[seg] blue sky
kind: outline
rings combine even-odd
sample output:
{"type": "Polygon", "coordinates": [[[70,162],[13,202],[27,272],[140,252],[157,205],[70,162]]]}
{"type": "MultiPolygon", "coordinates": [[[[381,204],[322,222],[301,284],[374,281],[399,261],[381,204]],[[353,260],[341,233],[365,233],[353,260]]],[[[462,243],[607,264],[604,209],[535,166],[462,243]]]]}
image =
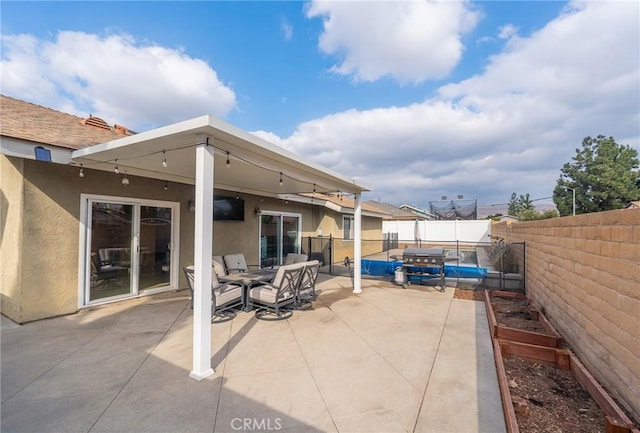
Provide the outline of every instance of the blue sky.
{"type": "Polygon", "coordinates": [[[585,136],[611,135],[620,143],[640,148],[640,15],[638,2],[432,2],[423,1],[401,2],[15,2],[2,2],[2,93],[81,116],[92,114],[139,131],[210,113],[354,179],[374,190],[368,197],[399,205],[406,202],[422,207],[444,195],[478,199],[480,204],[503,203],[515,192],[537,198],[550,197],[563,164],[570,161],[585,136]]]}

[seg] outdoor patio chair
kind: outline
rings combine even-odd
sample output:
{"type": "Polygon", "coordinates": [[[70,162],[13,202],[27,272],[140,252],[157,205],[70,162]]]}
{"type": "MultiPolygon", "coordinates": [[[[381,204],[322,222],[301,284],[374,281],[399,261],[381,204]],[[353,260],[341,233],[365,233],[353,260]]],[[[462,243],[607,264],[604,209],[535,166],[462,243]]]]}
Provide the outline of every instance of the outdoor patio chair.
{"type": "Polygon", "coordinates": [[[126,280],[129,277],[128,268],[114,265],[109,263],[103,262],[99,260],[96,253],[91,253],[91,278],[92,284],[97,285],[105,284],[109,285],[112,283],[120,283],[126,280]]]}
{"type": "Polygon", "coordinates": [[[273,282],[253,287],[249,292],[249,301],[250,307],[258,307],[255,314],[258,319],[271,320],[280,320],[288,318],[292,315],[292,309],[296,300],[296,292],[301,278],[304,271],[304,264],[293,264],[279,267],[273,282]]]}
{"type": "Polygon", "coordinates": [[[298,263],[307,262],[308,258],[307,254],[288,253],[285,259],[285,263],[283,264],[288,265],[298,263]]]}
{"type": "Polygon", "coordinates": [[[243,253],[237,253],[235,254],[224,255],[224,261],[226,268],[227,274],[239,273],[243,273],[249,271],[249,267],[260,268],[256,265],[249,265],[248,266],[243,253]]]}
{"type": "MultiPolygon", "coordinates": [[[[242,296],[243,286],[226,283],[221,285],[214,272],[212,275],[212,305],[211,309],[212,315],[212,323],[217,323],[227,321],[232,319],[237,315],[236,307],[242,307],[242,296]]],[[[191,296],[189,308],[193,309],[194,283],[194,266],[186,266],[184,271],[189,287],[191,296]]]]}
{"type": "Polygon", "coordinates": [[[217,276],[218,277],[224,276],[228,274],[227,273],[223,257],[221,256],[213,256],[212,259],[212,264],[213,270],[217,276]]]}
{"type": "Polygon", "coordinates": [[[296,294],[296,304],[297,308],[305,308],[311,304],[317,297],[315,286],[320,266],[320,262],[317,260],[305,262],[305,266],[296,294]]]}
{"type": "MultiPolygon", "coordinates": [[[[285,259],[285,261],[284,265],[289,265],[293,264],[306,262],[308,260],[308,256],[306,254],[288,253],[285,259]]],[[[275,269],[279,268],[278,264],[271,267],[275,269]]]]}

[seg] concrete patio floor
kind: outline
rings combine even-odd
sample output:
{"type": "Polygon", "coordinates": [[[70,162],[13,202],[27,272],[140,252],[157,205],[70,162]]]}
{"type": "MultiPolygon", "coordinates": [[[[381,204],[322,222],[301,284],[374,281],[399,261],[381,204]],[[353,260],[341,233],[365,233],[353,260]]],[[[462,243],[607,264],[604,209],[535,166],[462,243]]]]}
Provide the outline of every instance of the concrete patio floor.
{"type": "Polygon", "coordinates": [[[363,280],[363,294],[353,295],[350,278],[321,275],[317,287],[321,293],[312,310],[298,311],[287,321],[271,322],[257,320],[252,313],[241,312],[233,321],[212,325],[212,365],[216,373],[200,383],[188,377],[192,366],[192,312],[188,307],[188,291],[84,310],[74,315],[13,326],[3,317],[1,338],[1,431],[6,433],[145,432],[225,432],[254,431],[329,432],[505,432],[505,427],[484,303],[453,298],[453,287],[442,293],[429,286],[411,286],[405,290],[386,281],[363,280]]]}

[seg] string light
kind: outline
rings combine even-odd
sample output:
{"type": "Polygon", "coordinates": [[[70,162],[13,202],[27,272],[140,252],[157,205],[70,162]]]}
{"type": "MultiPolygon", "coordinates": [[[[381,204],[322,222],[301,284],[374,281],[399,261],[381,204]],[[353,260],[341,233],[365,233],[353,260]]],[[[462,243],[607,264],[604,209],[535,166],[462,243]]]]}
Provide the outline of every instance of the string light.
{"type": "Polygon", "coordinates": [[[168,181],[165,180],[164,187],[163,187],[165,191],[168,190],[168,181]]]}
{"type": "Polygon", "coordinates": [[[126,171],[122,180],[122,183],[125,187],[129,185],[129,179],[127,177],[126,171]]]}
{"type": "MultiPolygon", "coordinates": [[[[256,167],[279,174],[279,183],[281,187],[284,185],[284,173],[261,165],[250,160],[234,154],[229,150],[224,150],[214,146],[217,151],[226,155],[226,166],[230,169],[231,161],[231,155],[238,159],[256,167]]],[[[154,151],[146,154],[133,156],[134,157],[124,158],[126,160],[137,159],[160,153],[162,153],[162,163],[163,167],[167,167],[166,149],[162,149],[161,151],[154,151]]],[[[207,139],[205,143],[190,144],[172,149],[169,151],[177,151],[202,145],[212,146],[207,136],[207,139]]],[[[310,185],[313,185],[313,190],[314,194],[318,192],[317,185],[314,183],[309,182],[292,177],[293,180],[310,185]]],[[[120,172],[118,162],[118,157],[113,160],[114,173],[119,174],[120,172]]],[[[79,176],[84,178],[83,164],[80,164],[80,169],[79,176]]],[[[339,190],[335,190],[340,200],[342,200],[342,195],[345,195],[339,190]]],[[[123,184],[128,184],[128,177],[126,182],[123,178],[123,184]]],[[[165,181],[165,190],[168,189],[168,185],[165,181]]],[[[323,190],[323,193],[329,192],[332,190],[323,190]]],[[[104,163],[108,163],[110,161],[104,161],[104,163]]]]}

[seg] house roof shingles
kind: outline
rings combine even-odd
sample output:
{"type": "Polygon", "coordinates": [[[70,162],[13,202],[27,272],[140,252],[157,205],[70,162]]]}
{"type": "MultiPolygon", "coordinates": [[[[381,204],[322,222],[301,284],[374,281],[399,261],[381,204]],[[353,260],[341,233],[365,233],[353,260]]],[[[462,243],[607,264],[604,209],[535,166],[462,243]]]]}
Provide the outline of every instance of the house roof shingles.
{"type": "Polygon", "coordinates": [[[411,220],[422,219],[424,218],[414,213],[390,204],[381,202],[371,201],[367,201],[366,204],[375,208],[380,212],[388,214],[387,220],[411,220]]]}
{"type": "Polygon", "coordinates": [[[91,124],[100,124],[99,119],[94,117],[85,125],[86,119],[31,103],[12,98],[4,95],[0,95],[0,135],[70,149],[79,149],[106,142],[131,134],[126,128],[113,126],[106,128],[91,124]]]}

